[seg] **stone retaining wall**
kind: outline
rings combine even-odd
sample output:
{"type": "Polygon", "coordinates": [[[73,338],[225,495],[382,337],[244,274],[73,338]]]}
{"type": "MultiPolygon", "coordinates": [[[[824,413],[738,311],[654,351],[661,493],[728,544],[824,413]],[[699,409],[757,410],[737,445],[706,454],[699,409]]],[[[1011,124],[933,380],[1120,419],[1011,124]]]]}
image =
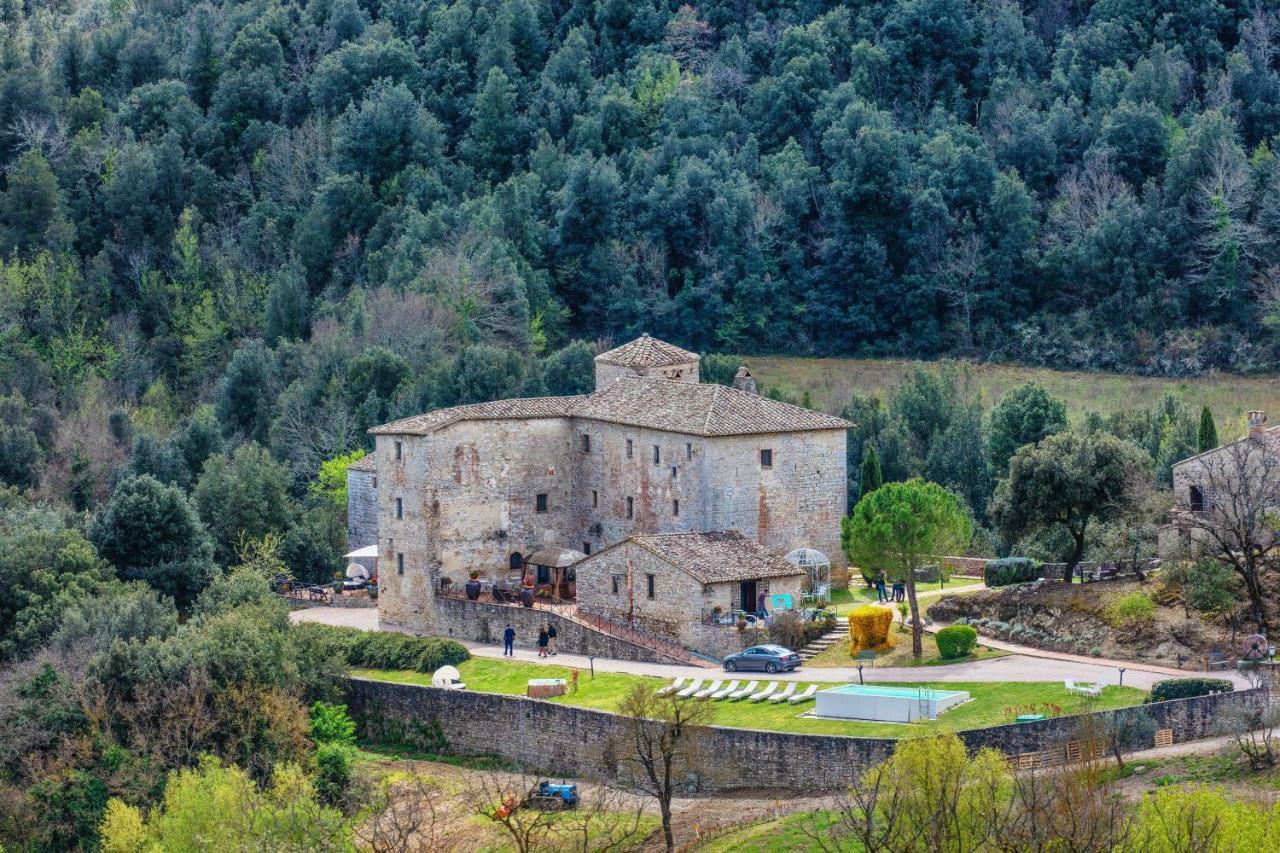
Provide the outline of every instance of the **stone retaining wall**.
{"type": "MultiPolygon", "coordinates": [[[[406,742],[428,751],[460,755],[496,755],[527,768],[561,776],[615,775],[619,768],[618,744],[625,738],[625,721],[613,714],[516,696],[441,690],[427,687],[348,678],[345,701],[367,738],[406,742]]],[[[706,730],[698,749],[718,759],[708,763],[713,770],[697,782],[703,791],[748,788],[836,790],[849,785],[857,773],[891,755],[897,741],[887,739],[798,734],[713,727],[706,730]]],[[[1215,722],[1235,707],[1261,708],[1268,701],[1266,688],[1244,692],[1177,700],[1143,706],[1161,729],[1172,729],[1174,743],[1213,734],[1215,722]]],[[[1057,749],[1078,737],[1081,717],[1062,717],[1029,724],[999,726],[958,733],[971,748],[990,747],[1014,756],[1057,749]]],[[[1103,712],[1096,716],[1105,719],[1117,712],[1103,712]]]]}

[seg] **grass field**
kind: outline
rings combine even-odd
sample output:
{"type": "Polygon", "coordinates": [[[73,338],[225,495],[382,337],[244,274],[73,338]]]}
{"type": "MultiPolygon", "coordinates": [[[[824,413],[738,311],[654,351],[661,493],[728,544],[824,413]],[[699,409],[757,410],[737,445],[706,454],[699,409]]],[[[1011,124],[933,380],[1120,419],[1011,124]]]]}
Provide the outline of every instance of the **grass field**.
{"type": "MultiPolygon", "coordinates": [[[[813,704],[799,705],[713,701],[715,725],[777,731],[874,737],[900,737],[935,726],[951,730],[977,728],[1009,722],[1029,708],[1063,714],[1135,705],[1147,695],[1136,688],[1106,687],[1101,698],[1092,703],[1080,696],[1067,694],[1060,682],[1022,682],[940,683],[922,682],[905,686],[969,691],[973,700],[948,712],[935,724],[866,723],[806,718],[802,716],[813,704]]],[[[480,658],[473,658],[458,667],[469,691],[522,695],[529,678],[572,678],[573,668],[480,658]]],[[[579,671],[577,691],[551,701],[612,712],[635,683],[640,682],[658,688],[664,680],[613,673],[599,673],[593,678],[585,671],[579,671]]],[[[430,684],[430,675],[413,671],[356,670],[354,675],[403,683],[430,684]]],[[[709,679],[723,676],[709,671],[709,679]]]]}
{"type": "MultiPolygon", "coordinates": [[[[1225,439],[1243,431],[1242,420],[1245,410],[1256,409],[1280,413],[1280,377],[1216,375],[1186,379],[1166,379],[1116,374],[1063,371],[1013,365],[943,362],[967,366],[986,407],[990,408],[1008,390],[1029,381],[1037,382],[1067,402],[1069,416],[1076,421],[1092,410],[1105,415],[1120,409],[1153,407],[1165,390],[1173,390],[1195,409],[1209,404],[1217,423],[1220,437],[1225,439]]],[[[884,399],[900,384],[902,378],[917,362],[903,360],[823,359],[761,356],[743,358],[763,387],[775,386],[799,398],[807,390],[815,407],[832,412],[837,412],[854,393],[877,393],[884,399]]]]}
{"type": "MultiPolygon", "coordinates": [[[[892,649],[879,653],[869,666],[873,668],[944,665],[1003,657],[1011,653],[978,645],[972,653],[962,658],[946,660],[942,659],[937,648],[935,635],[926,632],[922,637],[923,656],[918,662],[912,654],[910,632],[900,632],[896,623],[890,634],[894,644],[892,649]]],[[[850,654],[847,643],[841,642],[806,661],[806,666],[820,668],[856,666],[856,662],[850,654]]]]}

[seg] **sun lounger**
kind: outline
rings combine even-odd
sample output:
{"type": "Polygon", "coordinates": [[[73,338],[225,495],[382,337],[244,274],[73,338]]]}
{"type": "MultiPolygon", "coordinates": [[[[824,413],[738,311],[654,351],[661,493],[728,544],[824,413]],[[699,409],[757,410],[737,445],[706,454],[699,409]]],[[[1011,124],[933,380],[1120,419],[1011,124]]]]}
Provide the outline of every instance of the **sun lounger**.
{"type": "Polygon", "coordinates": [[[790,704],[799,704],[813,699],[818,688],[818,684],[810,684],[808,688],[803,692],[788,698],[787,701],[790,704]]]}
{"type": "Polygon", "coordinates": [[[700,678],[697,678],[688,686],[677,692],[677,697],[686,698],[691,696],[702,688],[704,680],[700,678]]]}
{"type": "Polygon", "coordinates": [[[779,685],[779,682],[775,681],[770,681],[765,689],[747,698],[749,702],[759,702],[775,692],[779,685]]]}
{"type": "Polygon", "coordinates": [[[740,700],[754,693],[759,688],[759,681],[754,680],[749,682],[746,686],[729,694],[727,698],[732,701],[740,700]]]}
{"type": "Polygon", "coordinates": [[[776,703],[784,701],[795,693],[798,684],[795,682],[790,682],[782,692],[771,695],[767,697],[767,702],[776,703]]]}
{"type": "Polygon", "coordinates": [[[684,677],[677,677],[671,684],[656,691],[656,695],[666,695],[682,688],[688,679],[684,677]]]}
{"type": "Polygon", "coordinates": [[[721,688],[724,682],[720,679],[717,679],[709,686],[693,694],[693,698],[706,698],[721,688]]]}
{"type": "Polygon", "coordinates": [[[739,680],[733,680],[728,685],[712,694],[711,694],[710,698],[714,700],[725,698],[738,689],[741,683],[739,680]]]}

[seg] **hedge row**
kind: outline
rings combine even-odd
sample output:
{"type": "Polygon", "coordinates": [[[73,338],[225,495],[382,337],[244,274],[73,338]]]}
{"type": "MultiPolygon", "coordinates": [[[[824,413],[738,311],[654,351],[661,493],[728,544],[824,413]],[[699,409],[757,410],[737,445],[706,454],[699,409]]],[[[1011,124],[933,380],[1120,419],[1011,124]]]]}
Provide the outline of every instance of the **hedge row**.
{"type": "Polygon", "coordinates": [[[408,669],[429,673],[445,665],[456,665],[469,659],[470,655],[467,649],[456,641],[437,638],[423,638],[392,632],[372,632],[355,629],[307,623],[295,626],[300,642],[317,645],[322,655],[329,658],[340,657],[351,667],[382,669],[408,669]]]}
{"type": "Polygon", "coordinates": [[[989,561],[984,568],[984,581],[986,586],[990,588],[1032,581],[1039,579],[1043,573],[1042,563],[1027,557],[1008,557],[989,561]]]}
{"type": "Polygon", "coordinates": [[[1155,683],[1151,689],[1149,702],[1157,702],[1178,699],[1198,697],[1223,692],[1231,692],[1234,688],[1231,682],[1223,679],[1205,678],[1182,678],[1159,681],[1155,683]]]}

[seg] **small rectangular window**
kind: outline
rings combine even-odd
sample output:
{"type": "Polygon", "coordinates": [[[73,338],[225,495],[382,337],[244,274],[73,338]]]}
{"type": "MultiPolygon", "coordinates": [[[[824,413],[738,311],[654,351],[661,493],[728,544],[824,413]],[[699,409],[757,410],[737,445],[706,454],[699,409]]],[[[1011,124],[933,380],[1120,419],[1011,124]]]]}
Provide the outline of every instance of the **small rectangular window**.
{"type": "Polygon", "coordinates": [[[693,450],[692,443],[686,443],[686,455],[688,459],[692,459],[693,454],[693,450]]]}
{"type": "Polygon", "coordinates": [[[616,596],[620,594],[620,577],[614,574],[611,578],[611,586],[612,594],[616,596]]]}
{"type": "Polygon", "coordinates": [[[598,508],[599,504],[599,498],[597,490],[592,490],[592,508],[598,508]]]}
{"type": "Polygon", "coordinates": [[[772,449],[760,449],[760,464],[762,468],[771,468],[773,463],[772,449]]]}
{"type": "Polygon", "coordinates": [[[592,550],[592,546],[590,542],[583,542],[583,548],[582,550],[585,555],[590,555],[592,550]]]}
{"type": "Polygon", "coordinates": [[[679,500],[673,500],[672,507],[673,516],[678,517],[680,514],[680,504],[679,500]]]}
{"type": "Polygon", "coordinates": [[[403,519],[403,502],[401,498],[395,498],[395,514],[397,519],[403,519]]]}
{"type": "Polygon", "coordinates": [[[535,504],[535,508],[537,512],[546,512],[548,509],[548,495],[545,493],[540,493],[536,495],[535,504]]]}
{"type": "Polygon", "coordinates": [[[588,434],[583,434],[581,437],[582,452],[587,453],[591,453],[591,436],[588,434]]]}
{"type": "Polygon", "coordinates": [[[626,518],[630,519],[634,518],[634,501],[633,497],[629,496],[626,499],[626,518]]]}
{"type": "Polygon", "coordinates": [[[660,445],[653,445],[652,449],[653,453],[653,464],[657,465],[660,464],[660,445]]]}
{"type": "Polygon", "coordinates": [[[377,478],[376,476],[372,478],[372,488],[375,489],[377,488],[378,482],[377,478]]]}
{"type": "Polygon", "coordinates": [[[651,600],[655,599],[656,587],[656,577],[653,573],[646,574],[647,588],[647,597],[651,600]]]}
{"type": "Polygon", "coordinates": [[[673,479],[678,479],[679,474],[678,472],[678,468],[672,467],[671,471],[671,475],[673,479]]]}
{"type": "Polygon", "coordinates": [[[633,458],[634,453],[633,440],[631,439],[626,439],[626,458],[633,458]]]}
{"type": "Polygon", "coordinates": [[[404,557],[403,553],[397,553],[397,575],[404,575],[404,557]]]}
{"type": "Polygon", "coordinates": [[[394,441],[394,458],[398,461],[402,459],[402,442],[398,441],[394,441]]]}

